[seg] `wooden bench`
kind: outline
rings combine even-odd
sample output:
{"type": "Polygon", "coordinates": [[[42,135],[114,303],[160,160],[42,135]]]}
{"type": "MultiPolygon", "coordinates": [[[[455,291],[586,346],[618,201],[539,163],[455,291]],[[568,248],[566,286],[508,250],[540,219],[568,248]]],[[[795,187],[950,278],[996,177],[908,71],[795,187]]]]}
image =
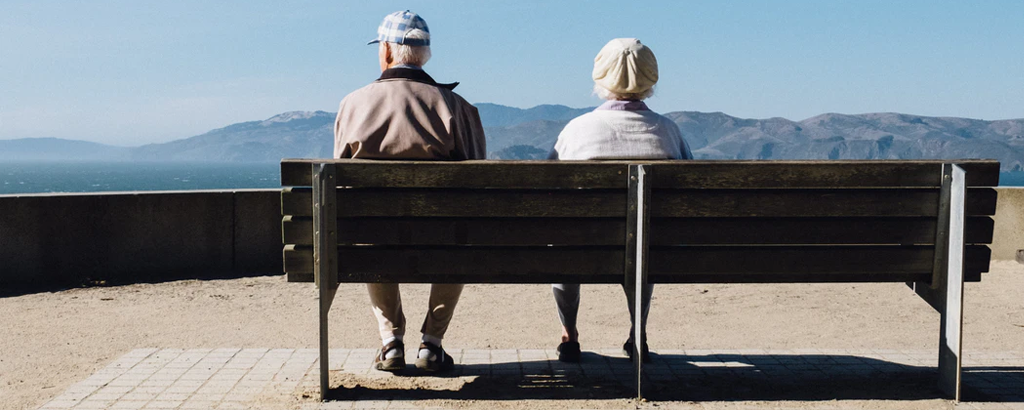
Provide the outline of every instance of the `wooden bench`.
{"type": "MultiPolygon", "coordinates": [[[[390,282],[419,283],[624,283],[642,291],[635,283],[760,283],[905,282],[941,314],[939,385],[948,396],[960,400],[962,298],[964,281],[976,281],[988,270],[996,197],[999,163],[991,160],[937,161],[491,161],[435,162],[345,160],[283,160],[282,167],[283,259],[288,281],[315,281],[320,291],[320,342],[321,396],[328,391],[327,315],[339,283],[390,282]]],[[[637,395],[641,395],[642,363],[635,361],[637,395]]]]}

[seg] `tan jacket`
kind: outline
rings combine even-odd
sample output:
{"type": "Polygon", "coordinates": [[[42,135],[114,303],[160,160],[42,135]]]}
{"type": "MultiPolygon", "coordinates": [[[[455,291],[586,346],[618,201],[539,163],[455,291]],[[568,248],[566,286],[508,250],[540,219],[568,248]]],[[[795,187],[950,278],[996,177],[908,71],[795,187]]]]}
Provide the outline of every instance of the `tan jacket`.
{"type": "Polygon", "coordinates": [[[482,124],[476,108],[451,90],[456,84],[438,84],[422,70],[393,68],[385,71],[380,79],[348,95],[341,101],[334,128],[335,141],[334,158],[438,160],[484,159],[486,155],[486,143],[482,124]]]}

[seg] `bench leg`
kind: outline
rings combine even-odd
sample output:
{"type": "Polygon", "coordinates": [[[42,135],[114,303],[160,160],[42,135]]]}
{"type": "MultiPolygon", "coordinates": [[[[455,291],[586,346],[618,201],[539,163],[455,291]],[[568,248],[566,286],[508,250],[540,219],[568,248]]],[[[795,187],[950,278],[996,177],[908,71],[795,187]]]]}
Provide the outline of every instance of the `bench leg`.
{"type": "Polygon", "coordinates": [[[646,342],[645,338],[643,302],[645,298],[647,279],[648,230],[649,222],[650,185],[647,176],[650,167],[642,165],[631,165],[629,169],[629,185],[626,248],[625,287],[627,292],[633,292],[634,300],[633,312],[634,348],[632,353],[635,375],[636,392],[638,401],[643,398],[642,375],[642,348],[646,342]]]}
{"type": "Polygon", "coordinates": [[[312,164],[313,177],[314,273],[316,285],[319,289],[319,340],[320,374],[320,399],[325,400],[329,391],[329,336],[328,327],[329,311],[338,287],[338,276],[337,264],[338,250],[337,246],[336,169],[333,164],[312,164]]]}
{"type": "Polygon", "coordinates": [[[939,212],[933,278],[931,283],[916,282],[912,286],[916,293],[940,313],[940,327],[938,369],[939,376],[938,385],[941,391],[955,401],[959,401],[961,394],[962,352],[964,233],[965,173],[963,169],[953,164],[945,164],[943,170],[943,183],[940,196],[939,212]]]}
{"type": "Polygon", "coordinates": [[[965,207],[965,170],[953,164],[949,164],[944,167],[943,186],[943,199],[949,203],[948,215],[939,215],[943,218],[948,218],[949,236],[946,244],[945,263],[941,268],[945,271],[944,280],[940,280],[938,286],[940,294],[944,296],[944,308],[941,312],[939,355],[939,386],[945,393],[956,401],[960,401],[962,361],[963,285],[965,207]],[[949,197],[945,196],[948,175],[949,197]]]}
{"type": "Polygon", "coordinates": [[[329,317],[328,313],[337,289],[337,287],[332,288],[328,286],[321,285],[319,291],[319,343],[320,377],[320,401],[325,400],[330,387],[329,376],[329,334],[328,329],[329,317]]]}

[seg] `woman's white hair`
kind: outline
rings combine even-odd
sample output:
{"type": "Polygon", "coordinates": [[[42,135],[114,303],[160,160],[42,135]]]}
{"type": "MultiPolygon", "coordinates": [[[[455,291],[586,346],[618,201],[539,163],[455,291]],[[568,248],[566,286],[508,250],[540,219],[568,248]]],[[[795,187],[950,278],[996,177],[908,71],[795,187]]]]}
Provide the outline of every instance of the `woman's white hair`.
{"type": "MultiPolygon", "coordinates": [[[[423,67],[431,57],[431,53],[430,46],[412,46],[395,43],[389,43],[392,52],[392,56],[395,64],[404,64],[423,67]]],[[[415,29],[404,35],[408,39],[421,39],[428,38],[429,34],[423,30],[415,29]]]]}
{"type": "Polygon", "coordinates": [[[606,100],[635,100],[642,101],[654,95],[654,86],[640,93],[633,93],[621,94],[608,90],[601,86],[595,83],[593,89],[593,93],[600,98],[606,100]]]}

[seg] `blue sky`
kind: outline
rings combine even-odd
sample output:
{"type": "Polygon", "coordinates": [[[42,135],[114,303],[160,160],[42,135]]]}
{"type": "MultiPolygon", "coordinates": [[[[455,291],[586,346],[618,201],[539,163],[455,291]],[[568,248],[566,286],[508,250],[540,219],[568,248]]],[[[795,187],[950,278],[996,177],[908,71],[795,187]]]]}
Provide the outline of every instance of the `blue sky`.
{"type": "Polygon", "coordinates": [[[548,103],[578,107],[597,105],[589,78],[593,56],[610,38],[637,37],[654,50],[660,62],[661,80],[649,105],[657,111],[719,111],[746,118],[783,117],[798,120],[826,112],[857,113],[890,111],[914,114],[992,119],[1024,118],[1024,1],[997,1],[599,1],[561,2],[539,1],[192,1],[43,1],[3,0],[0,4],[0,138],[59,137],[123,145],[138,145],[187,137],[236,122],[255,120],[292,110],[335,110],[341,97],[377,78],[376,46],[367,46],[384,14],[407,8],[423,15],[431,28],[434,58],[425,68],[439,81],[462,81],[457,91],[472,102],[490,102],[521,107],[548,103]]]}

